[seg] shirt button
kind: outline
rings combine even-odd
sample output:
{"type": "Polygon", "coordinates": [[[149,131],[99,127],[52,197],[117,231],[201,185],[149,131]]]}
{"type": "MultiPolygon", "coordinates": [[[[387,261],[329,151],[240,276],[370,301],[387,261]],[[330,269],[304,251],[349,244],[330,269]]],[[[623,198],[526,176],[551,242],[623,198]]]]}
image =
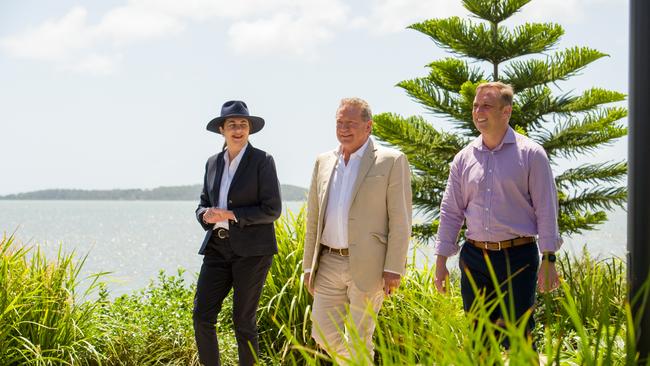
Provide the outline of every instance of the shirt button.
{"type": "Polygon", "coordinates": [[[485,230],[488,231],[488,227],[485,227],[485,230]]]}
{"type": "Polygon", "coordinates": [[[483,210],[488,211],[488,208],[487,207],[483,210]]]}
{"type": "Polygon", "coordinates": [[[487,192],[490,192],[492,190],[489,188],[488,187],[487,192]]]}
{"type": "Polygon", "coordinates": [[[492,173],[492,169],[491,170],[490,168],[489,173],[492,173]]]}

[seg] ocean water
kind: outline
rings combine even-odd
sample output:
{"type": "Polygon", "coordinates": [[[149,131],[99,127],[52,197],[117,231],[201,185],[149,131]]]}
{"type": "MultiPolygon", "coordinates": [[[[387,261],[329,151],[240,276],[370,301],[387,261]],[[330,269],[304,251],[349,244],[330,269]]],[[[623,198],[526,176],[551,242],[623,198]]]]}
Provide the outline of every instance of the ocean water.
{"type": "MultiPolygon", "coordinates": [[[[82,275],[86,276],[100,272],[111,272],[104,278],[113,297],[142,288],[156,277],[161,270],[174,275],[180,267],[186,270],[184,277],[189,281],[195,281],[202,257],[197,253],[205,232],[195,220],[196,201],[4,201],[0,200],[0,230],[8,235],[15,233],[16,240],[22,244],[33,245],[38,244],[48,257],[55,257],[60,247],[66,252],[74,251],[78,258],[87,256],[82,275]]],[[[565,238],[563,250],[578,254],[585,245],[591,254],[603,257],[616,256],[624,258],[626,251],[626,213],[621,209],[610,213],[610,220],[595,230],[582,235],[565,238]]],[[[416,249],[416,261],[421,264],[430,256],[433,248],[426,246],[416,249]]],[[[284,202],[284,208],[297,212],[304,202],[284,202]]]]}

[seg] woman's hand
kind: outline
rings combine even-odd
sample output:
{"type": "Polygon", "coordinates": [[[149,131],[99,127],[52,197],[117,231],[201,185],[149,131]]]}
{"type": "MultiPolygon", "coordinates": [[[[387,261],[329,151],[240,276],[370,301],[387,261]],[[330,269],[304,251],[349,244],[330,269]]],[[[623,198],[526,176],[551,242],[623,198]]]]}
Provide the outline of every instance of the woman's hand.
{"type": "Polygon", "coordinates": [[[221,221],[235,220],[235,218],[233,211],[218,208],[211,207],[207,209],[203,215],[203,222],[210,224],[214,224],[221,221]]]}

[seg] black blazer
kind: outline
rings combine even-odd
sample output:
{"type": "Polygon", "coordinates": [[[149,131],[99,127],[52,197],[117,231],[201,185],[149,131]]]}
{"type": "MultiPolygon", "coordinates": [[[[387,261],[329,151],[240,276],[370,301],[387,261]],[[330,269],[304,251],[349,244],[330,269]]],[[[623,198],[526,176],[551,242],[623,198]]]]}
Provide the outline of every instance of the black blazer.
{"type": "MultiPolygon", "coordinates": [[[[272,156],[261,150],[255,148],[249,143],[239,164],[229,188],[227,205],[229,210],[234,212],[237,222],[230,220],[229,225],[230,240],[234,253],[240,256],[251,256],[268,255],[277,253],[277,245],[273,222],[281,215],[282,209],[279,183],[274,162],[272,156]]],[[[202,192],[196,214],[198,221],[207,232],[198,253],[203,255],[213,232],[213,224],[205,224],[202,219],[203,215],[208,208],[218,206],[221,179],[224,168],[224,150],[208,159],[202,192]]]]}

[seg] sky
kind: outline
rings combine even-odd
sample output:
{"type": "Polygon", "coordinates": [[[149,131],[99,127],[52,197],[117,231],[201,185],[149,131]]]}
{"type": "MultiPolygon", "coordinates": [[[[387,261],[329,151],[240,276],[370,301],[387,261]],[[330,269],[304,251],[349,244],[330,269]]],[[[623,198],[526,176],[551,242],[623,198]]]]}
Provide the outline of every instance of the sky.
{"type": "MultiPolygon", "coordinates": [[[[450,55],[421,33],[405,28],[410,24],[432,18],[470,15],[457,0],[183,0],[146,0],[58,1],[4,0],[0,3],[0,195],[52,188],[104,189],[123,188],[154,188],[160,186],[195,184],[202,182],[206,158],[220,150],[223,138],[204,129],[208,121],[219,114],[222,103],[236,98],[247,102],[251,113],[266,119],[266,128],[249,138],[252,145],[273,154],[281,183],[308,187],[315,156],[336,147],[334,114],[341,98],[354,96],[366,99],[375,113],[392,112],[405,116],[422,115],[439,129],[451,129],[450,123],[428,113],[394,84],[403,80],[426,76],[428,63],[450,55]]],[[[593,86],[628,93],[628,2],[623,0],[534,0],[505,24],[514,25],[526,22],[557,22],[566,31],[556,50],[574,46],[588,46],[609,54],[586,68],[579,76],[557,84],[559,93],[578,93],[593,86]]],[[[624,159],[627,152],[627,139],[623,139],[578,162],[624,159]]],[[[562,162],[554,168],[559,171],[577,162],[562,162]]]]}

